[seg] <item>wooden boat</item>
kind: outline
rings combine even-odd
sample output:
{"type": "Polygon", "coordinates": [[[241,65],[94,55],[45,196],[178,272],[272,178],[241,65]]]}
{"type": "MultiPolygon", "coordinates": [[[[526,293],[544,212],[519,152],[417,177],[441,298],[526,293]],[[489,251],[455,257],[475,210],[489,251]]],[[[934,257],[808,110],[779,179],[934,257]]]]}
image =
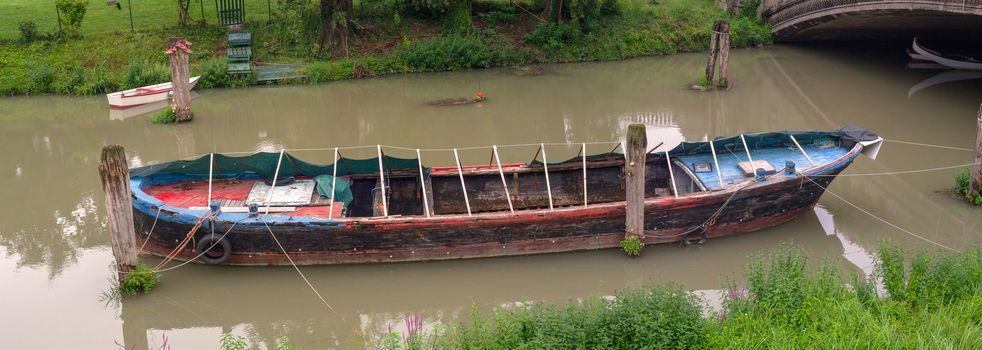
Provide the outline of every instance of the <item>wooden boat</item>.
{"type": "MultiPolygon", "coordinates": [[[[168,99],[172,90],[172,82],[163,83],[122,91],[111,93],[106,95],[111,108],[123,109],[155,102],[164,101],[168,99]]],[[[197,76],[189,78],[190,89],[193,89],[200,77],[197,76]]]]}
{"type": "MultiPolygon", "coordinates": [[[[624,155],[612,151],[588,156],[579,156],[555,163],[501,164],[425,168],[417,160],[384,156],[372,159],[337,159],[336,166],[307,163],[286,152],[257,154],[241,157],[211,155],[130,169],[138,243],[149,253],[165,257],[173,252],[176,259],[236,265],[278,265],[292,263],[300,264],[330,264],[435,260],[531,254],[617,247],[624,236],[625,218],[624,155]]],[[[789,221],[814,206],[830,182],[862,152],[874,158],[882,139],[863,129],[848,127],[830,132],[791,132],[747,134],[705,142],[683,143],[671,150],[647,153],[645,184],[645,244],[712,238],[759,230],[789,221]],[[747,176],[748,155],[763,174],[747,176]]]]}
{"type": "Polygon", "coordinates": [[[919,44],[916,37],[914,38],[912,45],[913,50],[924,58],[952,69],[971,70],[982,70],[982,58],[964,55],[945,55],[933,50],[924,47],[919,44]]]}

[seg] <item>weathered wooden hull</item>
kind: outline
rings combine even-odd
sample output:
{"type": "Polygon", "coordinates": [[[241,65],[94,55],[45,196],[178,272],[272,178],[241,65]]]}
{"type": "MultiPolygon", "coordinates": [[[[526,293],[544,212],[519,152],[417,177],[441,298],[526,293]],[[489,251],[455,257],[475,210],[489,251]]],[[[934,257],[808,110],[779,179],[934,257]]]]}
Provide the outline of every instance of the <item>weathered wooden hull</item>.
{"type": "MultiPolygon", "coordinates": [[[[271,234],[275,236],[297,264],[334,264],[421,261],[549,253],[617,247],[624,236],[624,202],[605,203],[535,210],[468,215],[444,215],[428,218],[417,216],[319,222],[280,221],[266,225],[261,223],[239,224],[233,227],[231,223],[219,221],[198,231],[198,237],[214,233],[221,235],[228,231],[233,254],[223,263],[233,265],[281,265],[290,263],[271,234]]],[[[806,171],[800,176],[783,180],[754,183],[742,188],[689,194],[676,199],[670,196],[648,198],[645,202],[645,243],[650,244],[676,242],[688,237],[696,239],[703,235],[702,224],[708,239],[759,230],[789,221],[813,207],[835,176],[849,165],[863,148],[857,145],[838,161],[806,171]],[[714,214],[725,204],[725,208],[714,218],[714,214]]],[[[152,254],[165,256],[185,237],[193,224],[159,219],[148,210],[135,210],[140,245],[153,225],[153,233],[144,250],[152,254]]],[[[198,254],[189,248],[176,255],[179,260],[191,260],[198,254]]]]}

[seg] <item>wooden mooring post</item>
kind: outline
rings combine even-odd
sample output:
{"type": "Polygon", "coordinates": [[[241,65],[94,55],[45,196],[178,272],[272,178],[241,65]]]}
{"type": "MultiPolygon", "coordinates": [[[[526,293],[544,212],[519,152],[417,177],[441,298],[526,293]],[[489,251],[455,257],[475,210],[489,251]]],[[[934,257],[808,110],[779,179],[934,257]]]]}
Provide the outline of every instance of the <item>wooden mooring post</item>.
{"type": "Polygon", "coordinates": [[[168,39],[168,47],[165,52],[169,57],[170,69],[172,81],[172,109],[178,122],[190,121],[193,117],[190,105],[191,101],[189,81],[189,63],[188,56],[191,52],[191,43],[183,38],[172,38],[168,39]]]}
{"type": "Polygon", "coordinates": [[[714,23],[712,30],[709,52],[705,74],[705,82],[710,85],[714,85],[716,64],[719,63],[719,72],[720,78],[716,85],[721,88],[728,88],[728,60],[730,44],[729,35],[729,22],[724,20],[719,20],[714,23]]]}
{"type": "Polygon", "coordinates": [[[628,129],[625,154],[626,192],[626,203],[625,240],[636,236],[643,248],[644,236],[644,204],[645,182],[645,171],[647,143],[645,126],[641,124],[631,124],[628,129]]]}
{"type": "Polygon", "coordinates": [[[982,190],[979,189],[982,187],[982,105],[980,105],[976,123],[977,125],[977,136],[974,149],[974,162],[970,178],[970,191],[974,191],[976,195],[982,195],[982,190]]]}
{"type": "Polygon", "coordinates": [[[115,258],[117,271],[120,283],[123,278],[137,263],[137,252],[133,214],[127,158],[123,147],[116,145],[108,145],[103,148],[99,168],[102,185],[105,195],[105,202],[112,248],[113,254],[115,258]]]}

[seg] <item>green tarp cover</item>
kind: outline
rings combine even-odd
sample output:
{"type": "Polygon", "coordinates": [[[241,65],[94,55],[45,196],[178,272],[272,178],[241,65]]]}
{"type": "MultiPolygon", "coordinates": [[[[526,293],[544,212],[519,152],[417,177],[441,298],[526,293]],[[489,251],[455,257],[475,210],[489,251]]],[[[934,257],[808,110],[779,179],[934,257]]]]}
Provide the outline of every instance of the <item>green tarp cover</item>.
{"type": "MultiPolygon", "coordinates": [[[[215,154],[214,174],[238,174],[248,172],[254,172],[265,178],[272,178],[276,170],[279,152],[271,153],[263,152],[239,157],[215,154]]],[[[159,174],[209,175],[209,154],[192,160],[179,160],[130,169],[130,175],[135,177],[159,174]]],[[[305,162],[285,152],[278,177],[282,178],[299,175],[313,177],[333,173],[333,165],[322,165],[305,162]]],[[[354,159],[342,157],[337,160],[337,176],[342,176],[360,174],[374,174],[379,172],[379,163],[378,158],[363,159],[354,159]]],[[[383,165],[386,171],[397,170],[415,170],[419,167],[418,160],[384,156],[383,165]]]]}
{"type": "Polygon", "coordinates": [[[319,195],[323,198],[332,198],[332,201],[337,202],[343,202],[345,206],[349,205],[353,199],[353,194],[350,188],[350,184],[346,180],[339,178],[335,179],[332,175],[319,175],[314,178],[316,182],[316,189],[319,195]],[[331,188],[336,181],[335,188],[331,188]]]}

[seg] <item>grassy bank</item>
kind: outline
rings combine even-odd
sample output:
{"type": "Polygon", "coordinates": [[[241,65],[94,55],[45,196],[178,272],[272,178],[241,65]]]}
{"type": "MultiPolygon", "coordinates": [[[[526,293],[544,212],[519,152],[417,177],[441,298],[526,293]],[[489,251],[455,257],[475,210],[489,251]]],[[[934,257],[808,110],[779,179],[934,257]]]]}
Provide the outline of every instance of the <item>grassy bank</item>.
{"type": "Polygon", "coordinates": [[[617,293],[613,298],[593,298],[560,306],[535,303],[495,311],[491,316],[472,315],[472,321],[440,328],[428,333],[418,332],[403,338],[395,334],[379,340],[377,347],[383,349],[713,349],[853,349],[857,348],[874,349],[963,349],[982,348],[982,250],[977,248],[958,254],[906,252],[891,246],[881,246],[875,279],[843,276],[834,263],[810,264],[801,251],[789,248],[752,258],[745,271],[746,286],[727,285],[722,309],[705,318],[700,300],[678,286],[655,285],[617,293]],[[883,293],[877,293],[874,280],[882,281],[883,293]]]}
{"type": "MultiPolygon", "coordinates": [[[[305,62],[304,78],[286,83],[313,83],[397,73],[455,70],[555,62],[614,60],[640,56],[704,50],[708,45],[712,23],[719,19],[730,19],[733,45],[740,48],[770,43],[769,28],[746,15],[731,16],[723,12],[710,0],[615,0],[616,6],[590,22],[571,19],[558,24],[544,23],[534,13],[541,13],[542,7],[534,2],[473,1],[472,6],[473,31],[444,35],[444,21],[424,16],[404,16],[385,1],[357,2],[355,8],[358,26],[353,32],[347,52],[323,49],[316,44],[319,16],[314,1],[291,1],[273,9],[271,22],[255,20],[255,11],[246,26],[254,32],[253,61],[270,63],[305,62]]],[[[169,80],[163,46],[169,36],[185,36],[193,43],[192,74],[202,76],[198,88],[233,87],[251,84],[251,77],[229,78],[225,73],[225,30],[214,26],[162,27],[151,29],[100,31],[86,26],[98,19],[87,17],[82,26],[82,37],[72,38],[42,33],[33,43],[17,38],[0,39],[0,95],[38,94],[49,93],[86,95],[110,92],[169,80]]],[[[161,9],[162,15],[176,17],[176,11],[161,9]]],[[[0,21],[16,21],[17,16],[0,21]]]]}

